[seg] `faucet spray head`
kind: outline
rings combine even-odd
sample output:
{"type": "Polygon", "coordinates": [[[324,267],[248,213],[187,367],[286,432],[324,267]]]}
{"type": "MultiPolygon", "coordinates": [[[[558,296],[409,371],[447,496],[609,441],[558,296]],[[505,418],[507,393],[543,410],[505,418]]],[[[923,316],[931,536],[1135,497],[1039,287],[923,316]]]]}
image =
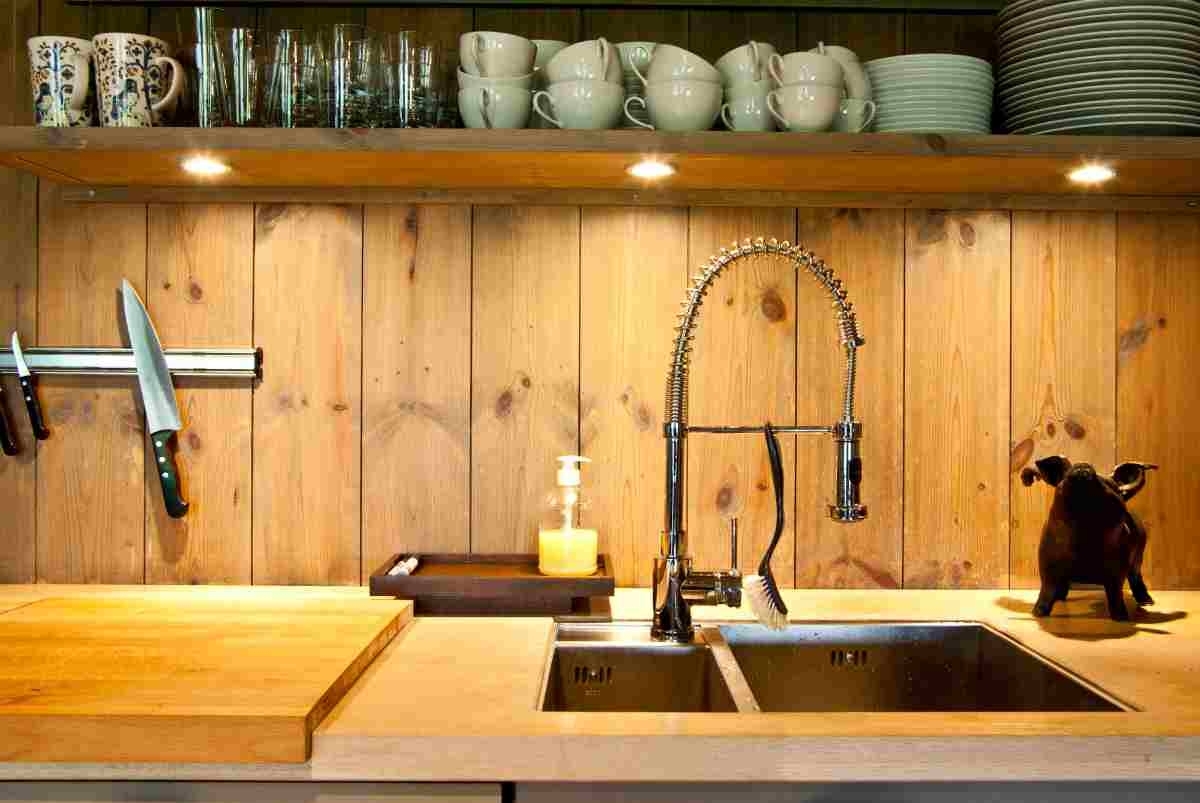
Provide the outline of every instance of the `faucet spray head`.
{"type": "Polygon", "coordinates": [[[867,509],[860,501],[860,486],[862,475],[862,467],[859,446],[861,435],[861,424],[847,418],[834,425],[833,434],[837,449],[836,488],[836,504],[830,506],[829,511],[832,519],[845,524],[860,521],[867,517],[867,509]]]}

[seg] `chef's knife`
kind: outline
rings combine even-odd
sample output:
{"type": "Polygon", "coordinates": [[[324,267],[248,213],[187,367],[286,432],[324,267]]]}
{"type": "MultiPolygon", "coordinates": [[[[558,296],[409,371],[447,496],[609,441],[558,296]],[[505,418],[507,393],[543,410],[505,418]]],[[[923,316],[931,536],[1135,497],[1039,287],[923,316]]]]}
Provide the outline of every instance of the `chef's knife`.
{"type": "Polygon", "coordinates": [[[6,456],[14,456],[18,454],[18,450],[17,445],[13,438],[11,428],[8,421],[7,402],[6,395],[2,384],[0,384],[0,448],[6,456]]]}
{"type": "Polygon", "coordinates": [[[158,474],[168,515],[174,518],[181,518],[187,513],[188,503],[182,499],[177,468],[175,464],[171,440],[182,426],[171,378],[159,339],[142,301],[128,281],[123,279],[122,291],[125,323],[134,355],[135,364],[158,474]]]}
{"type": "Polygon", "coordinates": [[[33,433],[38,440],[46,440],[50,434],[44,423],[42,412],[36,393],[36,385],[35,380],[24,358],[19,339],[18,333],[14,330],[11,340],[12,349],[17,368],[21,388],[33,433]]]}

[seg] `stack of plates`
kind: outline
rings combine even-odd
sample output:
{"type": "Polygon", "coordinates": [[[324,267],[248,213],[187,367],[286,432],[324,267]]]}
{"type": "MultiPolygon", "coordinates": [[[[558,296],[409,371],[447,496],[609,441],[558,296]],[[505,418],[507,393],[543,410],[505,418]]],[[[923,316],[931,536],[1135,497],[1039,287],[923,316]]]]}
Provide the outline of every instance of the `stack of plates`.
{"type": "Polygon", "coordinates": [[[1193,134],[1200,131],[1200,3],[1195,0],[1011,0],[998,15],[998,94],[1007,129],[1020,134],[1193,134]]]}
{"type": "Polygon", "coordinates": [[[874,130],[881,132],[990,133],[994,81],[989,63],[973,57],[948,54],[912,54],[869,61],[866,65],[877,108],[874,130]]]}

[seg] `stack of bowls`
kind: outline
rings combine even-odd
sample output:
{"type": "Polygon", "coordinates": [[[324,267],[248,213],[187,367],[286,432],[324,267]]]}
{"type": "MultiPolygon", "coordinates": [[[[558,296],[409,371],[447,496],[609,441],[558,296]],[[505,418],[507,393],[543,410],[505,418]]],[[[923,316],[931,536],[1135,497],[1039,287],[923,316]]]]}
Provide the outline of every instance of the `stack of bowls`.
{"type": "MultiPolygon", "coordinates": [[[[639,70],[644,73],[648,66],[657,43],[644,41],[629,41],[616,44],[622,70],[622,81],[627,97],[640,94],[642,86],[638,73],[639,70]]],[[[644,107],[638,107],[631,110],[634,119],[623,115],[619,126],[623,128],[638,128],[642,124],[649,123],[648,113],[644,107]]]]}
{"type": "Polygon", "coordinates": [[[554,127],[570,129],[610,129],[619,122],[625,98],[621,65],[615,48],[604,38],[579,42],[562,49],[550,59],[545,68],[548,89],[535,92],[533,103],[535,112],[554,127]]]}
{"type": "Polygon", "coordinates": [[[1200,130],[1200,3],[1192,0],[1012,0],[1000,13],[997,27],[999,100],[1008,131],[1022,134],[1194,134],[1200,130]]]}
{"type": "Polygon", "coordinates": [[[914,54],[873,60],[867,63],[866,68],[878,107],[874,130],[881,132],[988,133],[991,129],[992,103],[994,83],[990,64],[980,59],[957,54],[914,54]]]}
{"type": "Polygon", "coordinates": [[[537,48],[529,39],[506,33],[486,31],[464,33],[460,38],[458,79],[459,87],[459,111],[465,127],[495,129],[526,128],[532,106],[533,72],[537,48]]]}
{"type": "Polygon", "coordinates": [[[769,58],[769,74],[780,85],[767,96],[769,110],[784,130],[807,133],[828,131],[832,128],[843,98],[845,78],[842,65],[828,54],[800,51],[781,56],[774,54],[769,58]]]}
{"type": "Polygon", "coordinates": [[[625,116],[639,127],[676,132],[704,131],[711,129],[720,112],[722,101],[721,75],[716,68],[698,55],[673,45],[657,44],[644,70],[635,60],[632,66],[643,87],[642,94],[629,97],[625,102],[625,116]],[[648,116],[649,122],[644,121],[643,116],[648,116]]]}
{"type": "Polygon", "coordinates": [[[721,118],[730,131],[776,131],[775,121],[767,105],[767,96],[775,86],[768,72],[770,58],[776,54],[776,49],[770,44],[750,41],[727,52],[715,64],[723,84],[724,102],[721,108],[721,118]]]}

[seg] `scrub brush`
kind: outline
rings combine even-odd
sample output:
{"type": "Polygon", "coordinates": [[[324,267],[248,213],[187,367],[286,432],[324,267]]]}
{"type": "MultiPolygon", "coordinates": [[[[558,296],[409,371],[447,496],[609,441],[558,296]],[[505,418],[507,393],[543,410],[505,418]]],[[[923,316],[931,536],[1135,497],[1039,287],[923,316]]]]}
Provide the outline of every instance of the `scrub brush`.
{"type": "Polygon", "coordinates": [[[785,523],[783,481],[783,470],[779,442],[769,421],[764,428],[774,491],[776,507],[776,519],[774,535],[759,565],[757,574],[746,576],[743,581],[743,591],[749,599],[751,607],[757,619],[771,629],[783,629],[787,624],[787,609],[771,569],[770,561],[783,533],[785,523]]]}

